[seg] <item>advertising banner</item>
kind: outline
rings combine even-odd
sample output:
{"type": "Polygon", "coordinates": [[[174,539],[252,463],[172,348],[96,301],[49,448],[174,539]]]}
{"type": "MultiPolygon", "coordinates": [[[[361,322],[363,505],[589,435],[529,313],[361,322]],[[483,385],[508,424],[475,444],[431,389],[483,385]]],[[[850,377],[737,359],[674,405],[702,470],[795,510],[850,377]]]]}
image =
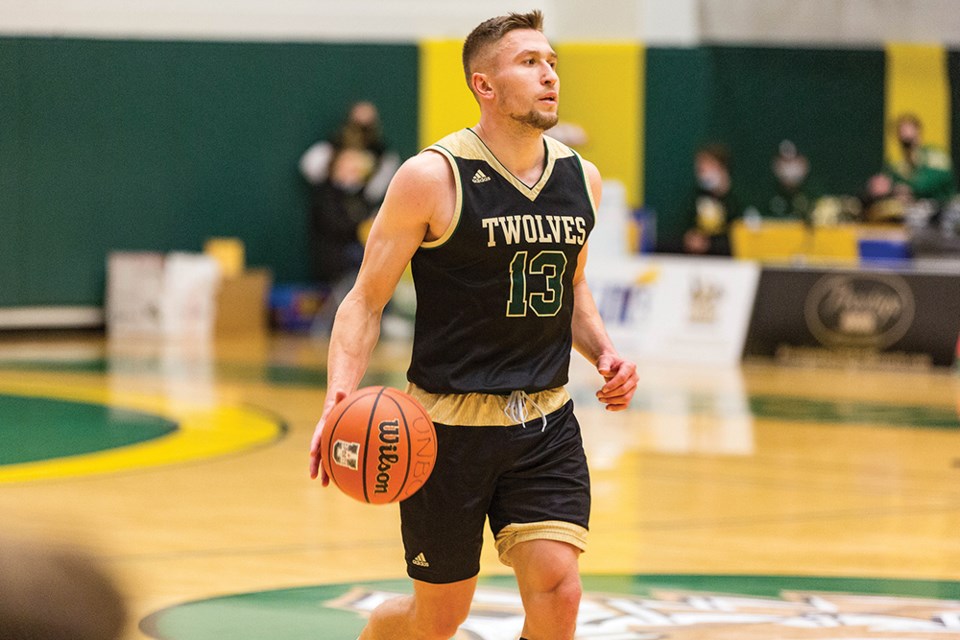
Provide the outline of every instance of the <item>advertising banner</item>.
{"type": "Polygon", "coordinates": [[[764,268],[759,284],[754,311],[745,348],[745,355],[773,356],[783,361],[814,364],[846,363],[910,368],[951,365],[955,358],[960,321],[960,274],[931,273],[884,270],[835,270],[804,268],[764,268]]]}

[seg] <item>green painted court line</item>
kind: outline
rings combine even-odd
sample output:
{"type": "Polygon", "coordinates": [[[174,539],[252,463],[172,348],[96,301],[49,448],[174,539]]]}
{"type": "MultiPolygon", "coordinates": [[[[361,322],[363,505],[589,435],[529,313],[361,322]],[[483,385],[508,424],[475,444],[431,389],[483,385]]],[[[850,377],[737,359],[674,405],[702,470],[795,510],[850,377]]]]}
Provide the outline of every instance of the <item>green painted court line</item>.
{"type": "Polygon", "coordinates": [[[896,427],[950,429],[960,429],[960,418],[956,409],[944,407],[913,405],[898,405],[849,400],[823,400],[762,395],[749,397],[750,411],[755,418],[789,421],[815,422],[833,424],[868,424],[896,427]]]}

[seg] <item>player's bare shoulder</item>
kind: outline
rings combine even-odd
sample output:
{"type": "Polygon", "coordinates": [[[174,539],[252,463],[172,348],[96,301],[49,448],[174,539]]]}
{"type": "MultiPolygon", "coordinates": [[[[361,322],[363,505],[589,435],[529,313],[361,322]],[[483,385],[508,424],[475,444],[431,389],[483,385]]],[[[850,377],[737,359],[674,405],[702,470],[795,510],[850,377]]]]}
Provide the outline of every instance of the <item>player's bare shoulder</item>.
{"type": "Polygon", "coordinates": [[[412,179],[419,182],[423,187],[424,183],[435,182],[445,182],[452,176],[449,164],[440,153],[428,149],[407,159],[401,166],[397,173],[397,177],[412,179]]]}
{"type": "Polygon", "coordinates": [[[412,217],[421,222],[427,223],[429,227],[427,239],[441,235],[449,223],[456,205],[456,188],[451,166],[444,156],[436,152],[427,150],[405,161],[395,175],[388,190],[382,210],[392,213],[402,212],[405,217],[412,217]]]}

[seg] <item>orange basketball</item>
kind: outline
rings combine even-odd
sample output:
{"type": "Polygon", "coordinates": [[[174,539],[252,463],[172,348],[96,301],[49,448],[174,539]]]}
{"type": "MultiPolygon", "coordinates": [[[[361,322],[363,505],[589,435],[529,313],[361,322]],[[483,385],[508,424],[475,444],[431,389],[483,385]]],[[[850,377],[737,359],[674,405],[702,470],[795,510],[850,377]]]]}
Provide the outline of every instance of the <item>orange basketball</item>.
{"type": "Polygon", "coordinates": [[[334,483],[347,495],[366,503],[379,504],[398,502],[408,498],[424,484],[434,468],[437,452],[437,440],[434,426],[424,407],[412,396],[391,387],[378,386],[358,389],[335,406],[328,417],[321,438],[320,448],[323,468],[334,483]]]}

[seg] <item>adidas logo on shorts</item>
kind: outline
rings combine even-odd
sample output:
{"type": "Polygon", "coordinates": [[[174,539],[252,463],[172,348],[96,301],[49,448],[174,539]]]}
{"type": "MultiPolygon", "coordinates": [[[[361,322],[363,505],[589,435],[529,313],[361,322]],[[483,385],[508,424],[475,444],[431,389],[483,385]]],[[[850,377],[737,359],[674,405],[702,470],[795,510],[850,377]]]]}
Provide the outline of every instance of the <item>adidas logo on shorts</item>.
{"type": "Polygon", "coordinates": [[[421,552],[412,560],[412,564],[422,567],[428,567],[430,566],[423,553],[421,552]]]}
{"type": "Polygon", "coordinates": [[[491,178],[478,169],[476,173],[472,176],[472,182],[476,184],[487,182],[491,180],[491,178]]]}

